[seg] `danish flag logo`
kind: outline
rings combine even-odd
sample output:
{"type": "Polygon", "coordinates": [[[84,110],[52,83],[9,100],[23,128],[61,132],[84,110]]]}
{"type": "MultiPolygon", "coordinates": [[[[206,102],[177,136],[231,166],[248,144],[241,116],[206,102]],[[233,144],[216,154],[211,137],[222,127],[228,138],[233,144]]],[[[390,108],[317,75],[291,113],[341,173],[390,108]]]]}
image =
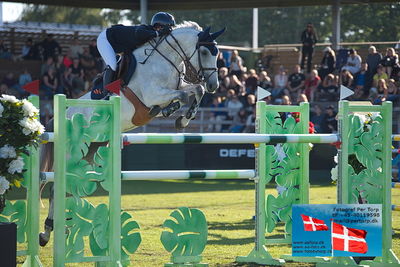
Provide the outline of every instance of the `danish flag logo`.
{"type": "Polygon", "coordinates": [[[318,219],[305,215],[301,214],[302,220],[303,220],[304,228],[305,231],[327,231],[328,229],[328,227],[323,220],[318,219]]]}
{"type": "Polygon", "coordinates": [[[367,233],[365,230],[356,229],[347,227],[343,225],[332,222],[332,247],[334,250],[338,250],[365,254],[368,250],[368,246],[366,240],[365,240],[367,233]]]}

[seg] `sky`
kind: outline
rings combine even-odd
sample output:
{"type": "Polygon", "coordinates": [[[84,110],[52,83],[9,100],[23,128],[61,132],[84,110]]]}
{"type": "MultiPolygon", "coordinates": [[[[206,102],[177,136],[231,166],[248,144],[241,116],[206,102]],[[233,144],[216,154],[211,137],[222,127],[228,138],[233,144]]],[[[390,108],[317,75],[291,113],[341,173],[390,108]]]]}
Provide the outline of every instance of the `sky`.
{"type": "MultiPolygon", "coordinates": [[[[3,17],[3,22],[13,22],[19,19],[25,4],[20,3],[4,2],[0,2],[1,3],[3,4],[3,13],[2,11],[3,17]]],[[[132,22],[128,20],[124,19],[123,19],[118,23],[121,23],[125,25],[132,25],[132,22]]]]}
{"type": "Polygon", "coordinates": [[[24,4],[19,3],[3,2],[3,21],[6,22],[11,22],[16,21],[19,17],[21,13],[24,6],[24,4]]]}

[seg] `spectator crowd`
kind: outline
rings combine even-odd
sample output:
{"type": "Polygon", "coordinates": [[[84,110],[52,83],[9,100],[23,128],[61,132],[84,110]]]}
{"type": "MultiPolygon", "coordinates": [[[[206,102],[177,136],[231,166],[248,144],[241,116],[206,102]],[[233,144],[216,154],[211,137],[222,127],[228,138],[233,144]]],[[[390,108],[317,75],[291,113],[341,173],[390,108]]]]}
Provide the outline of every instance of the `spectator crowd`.
{"type": "MultiPolygon", "coordinates": [[[[246,67],[245,62],[236,50],[218,54],[217,64],[220,86],[214,95],[206,94],[201,106],[213,108],[211,114],[207,131],[226,132],[254,132],[255,108],[258,86],[268,91],[272,94],[264,100],[270,104],[289,105],[310,102],[312,109],[311,120],[314,124],[316,132],[328,133],[337,131],[336,113],[334,105],[339,99],[339,90],[341,85],[348,87],[355,92],[350,100],[368,100],[377,105],[386,100],[397,102],[399,98],[400,74],[399,58],[394,48],[387,48],[383,55],[373,46],[369,47],[369,54],[363,60],[355,49],[340,49],[337,57],[333,49],[327,47],[322,51],[323,57],[319,64],[311,64],[317,37],[312,24],[308,24],[301,37],[303,44],[301,60],[299,65],[289,66],[281,66],[273,73],[268,73],[266,65],[271,58],[265,56],[260,59],[257,68],[251,69],[246,67]]],[[[103,62],[96,46],[96,39],[92,39],[90,43],[84,44],[76,36],[67,49],[62,50],[60,45],[51,33],[41,42],[35,42],[31,39],[27,39],[19,55],[13,55],[2,39],[0,42],[0,59],[17,61],[34,60],[41,62],[40,73],[39,77],[32,77],[27,68],[21,69],[20,73],[8,72],[0,81],[0,94],[11,94],[21,98],[29,95],[21,87],[35,79],[40,79],[40,95],[46,105],[41,107],[44,123],[52,117],[52,98],[55,93],[64,93],[70,98],[76,98],[88,91],[91,87],[91,83],[96,74],[103,70],[103,62]]]]}
{"type": "MultiPolygon", "coordinates": [[[[384,56],[372,45],[368,54],[363,60],[355,49],[341,49],[338,62],[334,50],[327,46],[322,52],[323,56],[319,65],[312,65],[310,61],[305,64],[306,60],[312,60],[306,56],[301,56],[301,64],[293,66],[289,70],[284,66],[280,66],[274,75],[270,75],[263,66],[263,64],[258,65],[259,69],[246,69],[243,59],[239,55],[238,51],[233,51],[230,57],[226,60],[221,53],[218,57],[218,63],[220,86],[215,94],[204,99],[203,106],[224,108],[228,111],[213,112],[209,131],[244,132],[253,132],[255,117],[254,112],[258,86],[269,91],[272,95],[263,100],[270,104],[287,105],[298,104],[302,102],[310,102],[312,111],[311,120],[314,124],[316,132],[323,133],[332,133],[337,131],[336,113],[334,104],[339,101],[340,86],[342,85],[354,91],[354,95],[349,98],[350,100],[369,101],[377,105],[387,100],[397,103],[400,96],[399,92],[400,80],[400,68],[398,56],[393,48],[387,48],[384,56]],[[225,61],[231,61],[229,66],[225,61]]],[[[258,62],[266,62],[262,57],[258,62]]],[[[309,47],[305,50],[309,54],[309,47]]]]}
{"type": "Polygon", "coordinates": [[[0,58],[3,59],[16,61],[33,60],[41,62],[39,77],[33,77],[27,68],[22,69],[20,73],[8,72],[0,82],[0,94],[11,94],[21,98],[25,97],[29,95],[22,87],[33,80],[40,79],[40,90],[41,104],[43,119],[44,123],[48,121],[52,115],[52,103],[53,95],[59,93],[65,94],[70,98],[77,98],[89,90],[92,81],[96,74],[102,71],[103,67],[103,63],[100,55],[97,49],[96,39],[92,39],[89,44],[82,44],[78,37],[74,37],[72,43],[64,54],[60,45],[54,38],[53,34],[48,34],[44,40],[34,43],[32,39],[27,39],[21,50],[21,54],[17,55],[13,55],[1,39],[0,42],[0,58]]]}

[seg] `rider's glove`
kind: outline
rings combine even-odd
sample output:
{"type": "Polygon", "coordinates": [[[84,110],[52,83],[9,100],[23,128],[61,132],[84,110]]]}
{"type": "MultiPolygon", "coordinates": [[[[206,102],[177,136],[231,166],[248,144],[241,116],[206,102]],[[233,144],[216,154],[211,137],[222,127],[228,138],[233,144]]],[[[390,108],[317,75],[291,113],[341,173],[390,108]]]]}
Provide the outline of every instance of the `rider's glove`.
{"type": "Polygon", "coordinates": [[[160,36],[167,35],[171,33],[172,29],[170,26],[165,26],[160,30],[158,31],[160,36]]]}

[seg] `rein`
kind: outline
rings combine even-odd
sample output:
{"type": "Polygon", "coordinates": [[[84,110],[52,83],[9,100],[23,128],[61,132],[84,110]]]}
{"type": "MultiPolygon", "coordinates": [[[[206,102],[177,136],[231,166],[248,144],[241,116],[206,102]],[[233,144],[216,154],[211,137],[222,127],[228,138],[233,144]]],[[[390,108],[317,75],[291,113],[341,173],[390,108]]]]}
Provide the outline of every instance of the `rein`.
{"type": "Polygon", "coordinates": [[[153,53],[155,51],[162,56],[165,60],[171,64],[178,73],[179,77],[177,85],[177,90],[179,87],[181,79],[187,83],[194,84],[199,84],[206,83],[209,79],[217,70],[217,68],[204,68],[201,59],[199,49],[201,45],[215,45],[215,42],[197,42],[193,53],[188,57],[179,42],[172,33],[170,35],[176,44],[180,51],[174,47],[174,46],[167,38],[168,36],[166,36],[161,39],[155,44],[149,42],[153,49],[153,50],[141,64],[144,64],[147,60],[153,53]],[[185,68],[184,70],[180,70],[173,62],[158,49],[159,44],[165,41],[178,55],[182,60],[184,62],[185,68]],[[199,70],[197,70],[190,61],[197,51],[199,66],[199,70]],[[204,71],[210,70],[213,72],[206,77],[204,71]]]}

